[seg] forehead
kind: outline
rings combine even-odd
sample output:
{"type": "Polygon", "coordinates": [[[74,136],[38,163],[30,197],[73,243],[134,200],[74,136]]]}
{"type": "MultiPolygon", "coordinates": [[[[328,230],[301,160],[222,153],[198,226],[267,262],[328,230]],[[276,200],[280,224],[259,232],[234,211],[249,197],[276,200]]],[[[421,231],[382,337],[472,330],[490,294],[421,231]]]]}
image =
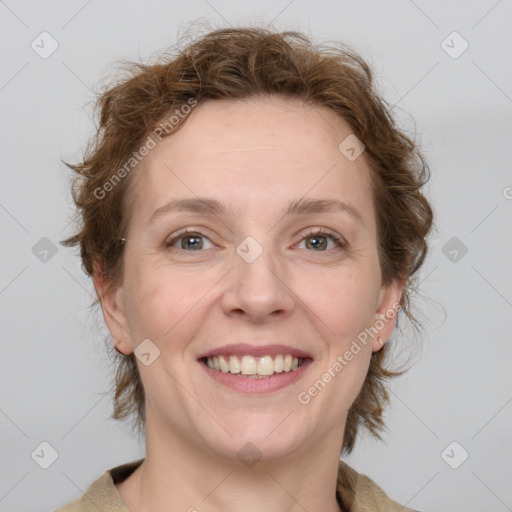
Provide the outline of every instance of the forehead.
{"type": "Polygon", "coordinates": [[[247,209],[250,205],[270,205],[273,201],[297,199],[305,195],[312,197],[358,196],[360,200],[371,196],[369,171],[363,156],[350,162],[337,147],[351,132],[350,126],[332,111],[322,106],[304,104],[300,99],[281,97],[257,97],[246,100],[218,100],[202,102],[192,111],[187,121],[179,130],[160,141],[144,160],[134,174],[132,207],[146,216],[171,198],[220,195],[247,209]]]}

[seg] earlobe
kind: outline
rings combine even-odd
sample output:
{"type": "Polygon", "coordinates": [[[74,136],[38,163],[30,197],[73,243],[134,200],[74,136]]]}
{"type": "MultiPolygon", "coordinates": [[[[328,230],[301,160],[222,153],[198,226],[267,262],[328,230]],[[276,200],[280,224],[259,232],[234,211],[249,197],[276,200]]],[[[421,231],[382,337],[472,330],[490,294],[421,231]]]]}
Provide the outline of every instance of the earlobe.
{"type": "Polygon", "coordinates": [[[103,274],[99,263],[95,261],[94,268],[93,281],[96,292],[100,301],[104,319],[112,338],[115,350],[121,353],[127,355],[133,352],[129,327],[125,311],[124,288],[121,286],[115,289],[106,281],[103,274]]]}
{"type": "Polygon", "coordinates": [[[401,301],[404,288],[404,281],[400,279],[395,279],[389,284],[381,289],[380,297],[378,307],[375,314],[373,328],[375,333],[372,345],[372,351],[376,352],[380,350],[391,336],[395,327],[398,314],[401,308],[401,301]]]}

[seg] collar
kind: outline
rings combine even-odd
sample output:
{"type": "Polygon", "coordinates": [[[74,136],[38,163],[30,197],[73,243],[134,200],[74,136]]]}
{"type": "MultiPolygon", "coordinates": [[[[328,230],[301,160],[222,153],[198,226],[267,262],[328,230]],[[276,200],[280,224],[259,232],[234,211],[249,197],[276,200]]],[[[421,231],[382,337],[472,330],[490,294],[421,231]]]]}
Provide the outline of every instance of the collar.
{"type": "MultiPolygon", "coordinates": [[[[416,512],[399,504],[388,497],[381,488],[365,475],[359,473],[347,464],[340,460],[339,464],[336,495],[343,512],[416,512]]],[[[125,480],[144,462],[144,458],[109,469],[91,485],[80,499],[56,512],[97,512],[100,505],[103,512],[129,512],[117,491],[114,484],[125,480]]]]}

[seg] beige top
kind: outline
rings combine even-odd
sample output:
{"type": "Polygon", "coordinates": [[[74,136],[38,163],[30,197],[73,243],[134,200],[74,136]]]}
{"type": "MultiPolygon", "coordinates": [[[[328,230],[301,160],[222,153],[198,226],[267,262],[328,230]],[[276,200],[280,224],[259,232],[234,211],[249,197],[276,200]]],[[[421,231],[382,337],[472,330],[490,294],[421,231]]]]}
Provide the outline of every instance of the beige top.
{"type": "MultiPolygon", "coordinates": [[[[410,509],[402,506],[388,497],[370,478],[357,472],[345,463],[340,460],[337,488],[337,498],[344,512],[415,512],[410,509]]],[[[114,485],[126,479],[137,467],[141,465],[144,459],[140,459],[136,461],[118,466],[107,471],[99,478],[91,484],[82,497],[57,510],[56,512],[130,512],[123,502],[114,485]]]]}

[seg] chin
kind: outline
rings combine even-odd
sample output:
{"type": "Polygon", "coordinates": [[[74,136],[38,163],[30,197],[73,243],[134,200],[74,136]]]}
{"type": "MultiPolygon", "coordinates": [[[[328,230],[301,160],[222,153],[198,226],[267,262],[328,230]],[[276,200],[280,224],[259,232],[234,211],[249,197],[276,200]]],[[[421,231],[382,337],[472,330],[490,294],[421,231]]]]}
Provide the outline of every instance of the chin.
{"type": "Polygon", "coordinates": [[[300,426],[291,422],[293,413],[285,420],[287,414],[264,415],[265,417],[257,414],[249,415],[242,413],[237,418],[237,415],[232,416],[230,421],[224,421],[223,426],[228,430],[232,437],[220,428],[199,426],[198,430],[203,430],[203,442],[214,452],[223,457],[244,462],[245,457],[263,459],[267,461],[284,459],[312,439],[312,432],[305,430],[303,422],[300,426]]]}

